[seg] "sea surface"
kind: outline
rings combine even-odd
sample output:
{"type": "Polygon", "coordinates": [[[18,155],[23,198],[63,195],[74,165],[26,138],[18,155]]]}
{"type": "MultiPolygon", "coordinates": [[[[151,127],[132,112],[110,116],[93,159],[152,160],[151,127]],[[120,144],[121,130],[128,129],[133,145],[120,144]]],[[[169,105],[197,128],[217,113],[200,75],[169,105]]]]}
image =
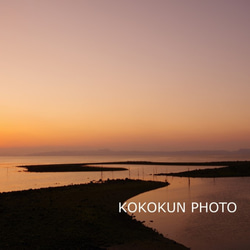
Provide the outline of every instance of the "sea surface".
{"type": "MultiPolygon", "coordinates": [[[[152,202],[163,204],[169,202],[170,207],[169,211],[174,213],[165,212],[167,213],[151,213],[137,212],[133,213],[136,219],[144,222],[145,225],[153,228],[167,237],[185,245],[193,250],[239,250],[237,249],[245,250],[250,249],[250,177],[220,178],[192,178],[168,177],[169,186],[141,194],[128,200],[126,203],[133,202],[142,204],[152,202]],[[209,209],[209,205],[213,202],[219,203],[220,202],[233,202],[237,205],[237,209],[235,213],[227,212],[226,205],[223,213],[221,205],[217,213],[213,213],[216,209],[215,204],[211,206],[212,213],[209,209]],[[191,206],[192,202],[201,202],[203,207],[201,210],[197,209],[192,214],[191,206]],[[180,208],[177,212],[177,202],[182,204],[185,203],[185,214],[180,208]],[[208,205],[208,212],[206,212],[206,202],[208,205]],[[175,202],[175,211],[173,206],[175,202]]],[[[233,212],[234,206],[230,205],[229,209],[233,212]]],[[[151,211],[155,208],[151,206],[151,211]]]]}
{"type": "MultiPolygon", "coordinates": [[[[190,170],[200,168],[207,168],[203,166],[199,167],[185,166],[134,165],[122,165],[129,170],[123,171],[97,172],[78,172],[44,173],[36,173],[26,172],[24,168],[16,167],[20,166],[36,164],[79,163],[107,162],[124,161],[158,161],[156,162],[178,161],[182,162],[189,161],[204,161],[209,160],[206,158],[196,158],[192,157],[188,158],[182,158],[152,156],[132,156],[128,155],[126,156],[26,156],[0,157],[0,192],[4,192],[22,190],[46,187],[50,187],[84,183],[88,183],[92,181],[104,180],[108,179],[127,178],[149,180],[156,180],[163,181],[167,178],[163,176],[154,176],[154,174],[164,172],[176,172],[190,170]]],[[[116,165],[111,165],[109,167],[116,167],[116,165]]],[[[106,168],[110,165],[105,165],[106,168]]],[[[121,165],[117,165],[117,166],[121,167],[121,165]]],[[[209,159],[213,160],[217,159],[209,159]]]]}
{"type": "MultiPolygon", "coordinates": [[[[64,163],[84,163],[99,162],[122,161],[133,161],[184,162],[191,162],[214,161],[227,160],[214,157],[205,158],[195,157],[182,157],[136,156],[128,156],[44,156],[0,157],[0,192],[5,192],[21,190],[77,184],[109,179],[126,178],[162,181],[167,181],[171,184],[166,187],[141,194],[132,198],[128,201],[141,202],[167,202],[171,203],[178,202],[187,204],[185,213],[134,213],[137,219],[144,222],[147,226],[154,228],[165,236],[183,244],[195,250],[201,249],[250,249],[250,183],[250,177],[222,178],[188,178],[157,176],[153,174],[164,172],[176,172],[190,170],[200,168],[209,168],[206,166],[170,166],[148,165],[122,165],[129,170],[123,171],[97,172],[32,173],[26,172],[24,168],[16,167],[19,166],[37,164],[64,163]],[[219,211],[215,213],[198,212],[192,213],[189,208],[192,202],[202,202],[202,204],[213,202],[235,202],[237,205],[237,211],[233,213],[219,211]]],[[[116,165],[109,165],[113,167],[116,165]]]]}

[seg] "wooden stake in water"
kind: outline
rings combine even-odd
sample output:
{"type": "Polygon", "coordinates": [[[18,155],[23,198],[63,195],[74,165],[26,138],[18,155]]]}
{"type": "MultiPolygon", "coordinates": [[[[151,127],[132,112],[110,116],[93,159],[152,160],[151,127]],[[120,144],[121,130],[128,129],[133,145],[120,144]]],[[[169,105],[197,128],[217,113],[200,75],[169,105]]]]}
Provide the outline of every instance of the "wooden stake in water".
{"type": "Polygon", "coordinates": [[[103,171],[101,171],[101,182],[103,179],[103,171]]]}

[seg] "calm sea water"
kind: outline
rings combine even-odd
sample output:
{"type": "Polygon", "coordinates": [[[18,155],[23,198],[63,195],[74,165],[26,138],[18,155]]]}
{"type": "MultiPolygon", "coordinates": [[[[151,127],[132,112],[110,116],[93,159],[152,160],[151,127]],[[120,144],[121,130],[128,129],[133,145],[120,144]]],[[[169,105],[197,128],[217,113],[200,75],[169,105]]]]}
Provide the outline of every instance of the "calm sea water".
{"type": "Polygon", "coordinates": [[[54,157],[49,157],[0,157],[0,192],[59,186],[73,184],[87,183],[93,181],[121,178],[128,178],[150,180],[167,181],[171,184],[167,187],[151,191],[132,198],[131,200],[137,202],[149,201],[158,202],[185,202],[187,207],[193,202],[218,202],[223,201],[236,203],[238,207],[237,212],[232,214],[228,213],[191,213],[187,208],[185,213],[167,213],[135,214],[137,219],[145,222],[146,225],[154,228],[164,235],[193,249],[250,249],[250,212],[250,177],[238,178],[220,178],[212,179],[167,177],[161,176],[155,176],[152,174],[163,172],[176,172],[208,167],[176,166],[123,165],[129,170],[125,171],[95,172],[49,173],[33,173],[25,172],[23,168],[18,168],[18,165],[60,163],[79,163],[96,162],[138,160],[157,161],[207,161],[226,160],[217,158],[176,158],[148,156],[92,156],[70,157],[66,156],[54,157]]]}
{"type": "MultiPolygon", "coordinates": [[[[129,170],[125,171],[95,172],[90,172],[44,173],[35,173],[25,172],[25,168],[16,167],[22,165],[42,164],[57,163],[78,163],[99,162],[122,161],[142,160],[151,161],[158,161],[162,162],[167,161],[185,161],[183,158],[177,158],[149,156],[131,156],[126,156],[62,156],[58,157],[58,156],[22,157],[0,157],[0,192],[5,192],[19,190],[47,187],[61,186],[64,185],[86,183],[93,181],[121,178],[127,178],[164,181],[165,177],[160,176],[156,177],[152,174],[163,172],[173,172],[184,171],[198,168],[199,167],[175,166],[129,165],[123,165],[129,170]]],[[[190,161],[196,160],[201,161],[207,159],[198,159],[191,158],[185,160],[190,161]]],[[[115,168],[115,165],[110,166],[115,168]]],[[[200,168],[204,168],[202,165],[200,168]]]]}
{"type": "MultiPolygon", "coordinates": [[[[170,185],[166,187],[141,194],[128,200],[127,202],[155,202],[168,202],[172,204],[175,202],[186,203],[186,208],[185,213],[176,211],[173,213],[134,213],[136,220],[145,221],[145,225],[156,229],[165,236],[189,247],[194,250],[208,250],[213,249],[237,250],[239,249],[244,250],[250,249],[250,177],[232,178],[217,178],[213,179],[207,178],[189,178],[172,177],[168,179],[170,185]],[[191,202],[202,202],[202,204],[214,202],[233,202],[237,204],[237,211],[234,213],[224,212],[220,209],[217,213],[205,212],[204,208],[201,214],[198,210],[194,213],[191,212],[191,202]]],[[[171,206],[171,210],[174,208],[171,206]]]]}

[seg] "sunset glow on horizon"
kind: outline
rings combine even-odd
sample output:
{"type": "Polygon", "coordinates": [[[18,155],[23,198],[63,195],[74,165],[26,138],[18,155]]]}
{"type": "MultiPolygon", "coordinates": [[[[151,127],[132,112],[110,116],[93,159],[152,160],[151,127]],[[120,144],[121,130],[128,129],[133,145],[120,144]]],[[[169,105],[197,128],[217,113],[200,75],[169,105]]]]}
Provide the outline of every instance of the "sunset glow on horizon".
{"type": "Polygon", "coordinates": [[[0,19],[1,39],[0,80],[1,84],[0,99],[0,148],[23,147],[82,147],[94,149],[105,148],[124,150],[181,150],[204,149],[229,149],[250,148],[250,72],[250,2],[242,0],[236,1],[156,1],[144,0],[128,1],[56,0],[34,1],[30,0],[18,1],[2,0],[0,4],[0,19]]]}

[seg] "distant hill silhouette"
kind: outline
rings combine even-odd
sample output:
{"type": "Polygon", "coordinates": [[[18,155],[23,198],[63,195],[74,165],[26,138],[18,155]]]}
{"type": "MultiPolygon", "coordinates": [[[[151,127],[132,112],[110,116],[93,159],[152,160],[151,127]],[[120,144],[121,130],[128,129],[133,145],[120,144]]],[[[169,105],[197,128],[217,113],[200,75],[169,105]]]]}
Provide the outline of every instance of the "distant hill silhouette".
{"type": "Polygon", "coordinates": [[[108,149],[92,150],[48,150],[50,151],[42,150],[34,150],[31,148],[23,150],[13,149],[6,149],[0,148],[0,156],[142,156],[140,157],[147,156],[152,156],[175,157],[212,157],[229,158],[250,159],[250,149],[241,149],[233,151],[225,150],[200,150],[166,151],[135,151],[131,150],[117,151],[108,149]]]}

